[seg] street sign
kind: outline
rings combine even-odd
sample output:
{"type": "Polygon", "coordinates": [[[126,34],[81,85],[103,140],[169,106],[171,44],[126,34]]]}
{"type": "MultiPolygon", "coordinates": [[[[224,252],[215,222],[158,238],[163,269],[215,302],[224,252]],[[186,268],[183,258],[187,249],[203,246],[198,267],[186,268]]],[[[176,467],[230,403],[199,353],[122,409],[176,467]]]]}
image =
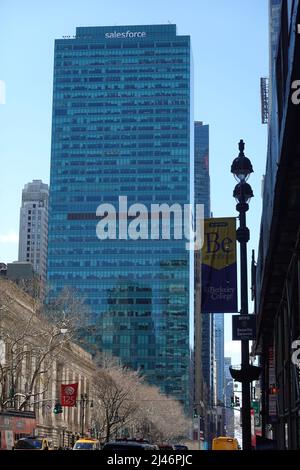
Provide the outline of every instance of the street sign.
{"type": "Polygon", "coordinates": [[[251,407],[254,411],[254,415],[255,427],[259,427],[261,423],[260,420],[260,402],[258,400],[254,400],[252,401],[251,402],[251,407]]]}
{"type": "Polygon", "coordinates": [[[232,315],[232,341],[251,340],[255,340],[256,336],[256,316],[252,314],[246,315],[232,315]]]}
{"type": "Polygon", "coordinates": [[[270,345],[268,352],[268,362],[269,376],[268,378],[270,387],[269,391],[268,402],[269,406],[268,407],[268,423],[276,423],[277,421],[277,395],[273,393],[273,388],[276,388],[276,377],[275,362],[275,358],[274,347],[270,345]]]}

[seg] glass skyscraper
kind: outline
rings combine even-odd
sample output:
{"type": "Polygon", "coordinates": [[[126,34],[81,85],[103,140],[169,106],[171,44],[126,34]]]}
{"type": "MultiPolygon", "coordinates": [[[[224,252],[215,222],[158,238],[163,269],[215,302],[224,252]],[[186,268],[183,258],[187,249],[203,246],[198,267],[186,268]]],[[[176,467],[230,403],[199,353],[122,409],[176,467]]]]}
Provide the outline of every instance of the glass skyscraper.
{"type": "MultiPolygon", "coordinates": [[[[279,34],[280,30],[280,25],[281,17],[280,19],[281,10],[281,6],[282,0],[269,0],[269,33],[270,45],[269,43],[270,51],[270,63],[271,65],[276,58],[278,39],[279,34]]],[[[292,2],[289,0],[288,3],[289,4],[292,2]]]]}
{"type": "MultiPolygon", "coordinates": [[[[194,196],[195,204],[204,204],[204,214],[205,218],[209,218],[211,209],[210,192],[209,156],[209,125],[204,125],[202,121],[196,121],[194,124],[194,156],[195,160],[194,175],[194,196]]],[[[203,315],[199,312],[201,316],[201,350],[202,372],[203,378],[206,383],[208,389],[210,401],[214,403],[216,394],[216,372],[215,341],[214,314],[205,314],[203,315]]],[[[199,313],[195,312],[196,316],[199,313]]]]}
{"type": "Polygon", "coordinates": [[[217,390],[217,400],[223,403],[224,385],[224,314],[219,313],[214,315],[215,335],[215,352],[216,360],[217,390]]]}
{"type": "Polygon", "coordinates": [[[231,365],[231,357],[224,357],[224,396],[223,400],[226,407],[225,410],[225,417],[226,435],[229,436],[234,437],[235,433],[234,424],[234,410],[230,409],[231,405],[231,400],[234,395],[234,382],[231,376],[229,368],[231,365]]]}
{"type": "MultiPolygon", "coordinates": [[[[275,98],[276,90],[274,90],[274,86],[276,74],[276,62],[278,42],[280,30],[281,20],[281,12],[282,0],[269,0],[269,90],[268,94],[269,106],[269,124],[271,124],[271,119],[276,120],[278,115],[272,116],[272,104],[275,98]]],[[[288,0],[287,5],[288,11],[290,10],[292,1],[288,0]]]]}
{"type": "Polygon", "coordinates": [[[96,226],[100,219],[96,215],[97,205],[106,203],[115,205],[117,216],[125,217],[118,205],[120,195],[127,197],[128,205],[141,202],[150,210],[150,204],[187,204],[193,199],[193,152],[191,146],[193,135],[191,111],[191,53],[189,36],[177,36],[175,25],[137,26],[77,27],[75,37],[55,40],[55,49],[50,194],[48,258],[48,281],[55,295],[65,286],[73,287],[86,301],[92,314],[93,334],[90,340],[96,347],[121,358],[124,364],[142,371],[149,381],[187,405],[189,394],[190,343],[193,308],[190,269],[193,255],[186,248],[186,240],[141,239],[113,239],[99,240],[96,235],[96,226]]]}
{"type": "Polygon", "coordinates": [[[194,126],[194,145],[195,165],[194,188],[194,192],[195,204],[204,204],[204,214],[205,218],[210,218],[210,185],[209,162],[209,125],[204,125],[202,121],[195,121],[194,126]]]}

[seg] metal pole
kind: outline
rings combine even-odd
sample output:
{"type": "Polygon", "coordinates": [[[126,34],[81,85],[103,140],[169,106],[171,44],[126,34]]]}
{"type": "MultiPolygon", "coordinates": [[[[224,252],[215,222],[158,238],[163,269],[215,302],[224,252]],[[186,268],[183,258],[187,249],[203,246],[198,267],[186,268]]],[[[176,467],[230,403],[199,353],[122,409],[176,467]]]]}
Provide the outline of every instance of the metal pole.
{"type": "Polygon", "coordinates": [[[80,407],[81,414],[80,412],[81,418],[81,437],[83,437],[84,433],[84,397],[85,396],[81,395],[80,405],[81,409],[80,407]]]}
{"type": "Polygon", "coordinates": [[[85,409],[87,401],[87,400],[84,396],[83,401],[83,413],[82,428],[82,436],[84,436],[85,420],[85,409]]]}
{"type": "MultiPolygon", "coordinates": [[[[240,244],[240,259],[241,297],[241,315],[248,315],[248,293],[247,270],[247,244],[249,237],[249,232],[246,226],[246,212],[248,207],[243,194],[243,199],[239,205],[240,221],[240,225],[241,235],[238,239],[240,244]]],[[[242,383],[242,428],[243,450],[251,450],[251,427],[250,404],[250,385],[249,381],[245,380],[242,383]]],[[[242,369],[246,369],[249,365],[249,344],[248,340],[242,340],[241,343],[242,369]]]]}

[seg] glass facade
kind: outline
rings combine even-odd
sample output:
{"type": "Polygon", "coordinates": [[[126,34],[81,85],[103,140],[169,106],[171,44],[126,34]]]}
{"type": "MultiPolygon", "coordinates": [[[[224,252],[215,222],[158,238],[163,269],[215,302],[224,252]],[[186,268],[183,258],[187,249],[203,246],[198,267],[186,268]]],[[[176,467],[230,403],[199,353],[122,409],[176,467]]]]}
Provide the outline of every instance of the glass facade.
{"type": "Polygon", "coordinates": [[[149,210],[151,204],[188,204],[191,198],[190,177],[193,161],[190,150],[191,140],[191,69],[190,37],[176,35],[176,25],[145,26],[78,27],[75,38],[55,40],[55,49],[49,225],[48,260],[48,281],[56,294],[65,286],[70,286],[85,298],[92,314],[94,333],[90,340],[97,347],[121,358],[128,366],[143,371],[149,381],[187,405],[189,396],[190,321],[193,311],[190,293],[190,266],[192,254],[186,250],[186,240],[115,239],[99,240],[96,235],[96,210],[99,204],[108,203],[115,205],[117,216],[119,195],[127,196],[128,204],[143,203],[149,210]]]}
{"type": "MultiPolygon", "coordinates": [[[[210,185],[209,162],[209,125],[205,125],[200,121],[194,122],[194,157],[195,161],[194,174],[194,196],[195,204],[204,204],[204,214],[205,218],[210,218],[210,185]]],[[[214,315],[210,314],[201,315],[202,321],[202,355],[202,370],[203,378],[207,385],[211,402],[214,402],[216,391],[216,371],[215,340],[214,315]]]]}
{"type": "Polygon", "coordinates": [[[209,125],[205,125],[200,121],[196,121],[194,124],[194,145],[195,165],[194,170],[195,174],[194,181],[194,194],[195,204],[204,204],[204,214],[205,218],[210,218],[210,185],[209,162],[209,125]]]}
{"type": "Polygon", "coordinates": [[[270,64],[276,59],[277,51],[278,38],[280,30],[280,22],[281,6],[282,0],[269,0],[269,36],[270,45],[269,43],[270,51],[270,64]]]}
{"type": "MultiPolygon", "coordinates": [[[[224,394],[223,392],[224,397],[222,401],[224,401],[225,407],[225,417],[226,435],[233,437],[235,436],[234,415],[234,410],[230,409],[231,405],[231,397],[234,396],[234,382],[231,376],[229,368],[231,365],[231,357],[225,357],[224,360],[224,394]]],[[[235,395],[240,398],[239,394],[235,395]]]]}
{"type": "Polygon", "coordinates": [[[217,400],[223,403],[224,375],[224,314],[214,314],[215,334],[215,353],[216,357],[217,391],[217,400]]]}

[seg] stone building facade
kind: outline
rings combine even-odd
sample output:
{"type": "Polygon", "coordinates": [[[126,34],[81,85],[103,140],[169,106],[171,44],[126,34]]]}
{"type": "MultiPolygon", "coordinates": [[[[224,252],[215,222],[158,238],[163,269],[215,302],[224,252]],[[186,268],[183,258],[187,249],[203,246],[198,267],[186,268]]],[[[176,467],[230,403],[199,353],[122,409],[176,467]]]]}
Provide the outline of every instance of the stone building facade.
{"type": "MultiPolygon", "coordinates": [[[[91,380],[95,370],[91,355],[79,346],[64,336],[63,332],[55,332],[55,325],[50,325],[40,311],[41,305],[12,282],[6,279],[0,279],[0,372],[0,411],[3,415],[12,413],[21,408],[21,413],[35,412],[35,434],[49,437],[55,446],[71,446],[77,435],[86,434],[91,429],[91,409],[93,397],[91,395],[91,380]],[[55,403],[61,401],[60,393],[61,384],[78,383],[76,407],[62,407],[63,413],[54,414],[55,403]],[[44,358],[35,381],[33,377],[40,358],[44,353],[44,358]],[[27,391],[32,389],[32,394],[23,408],[22,401],[27,391]],[[50,346],[54,344],[53,350],[47,349],[47,340],[50,346]],[[11,345],[16,344],[13,355],[11,345]]],[[[1,426],[2,437],[6,431],[12,431],[20,437],[22,430],[6,429],[4,420],[1,426]]],[[[11,426],[8,418],[6,426],[11,426]]]]}

